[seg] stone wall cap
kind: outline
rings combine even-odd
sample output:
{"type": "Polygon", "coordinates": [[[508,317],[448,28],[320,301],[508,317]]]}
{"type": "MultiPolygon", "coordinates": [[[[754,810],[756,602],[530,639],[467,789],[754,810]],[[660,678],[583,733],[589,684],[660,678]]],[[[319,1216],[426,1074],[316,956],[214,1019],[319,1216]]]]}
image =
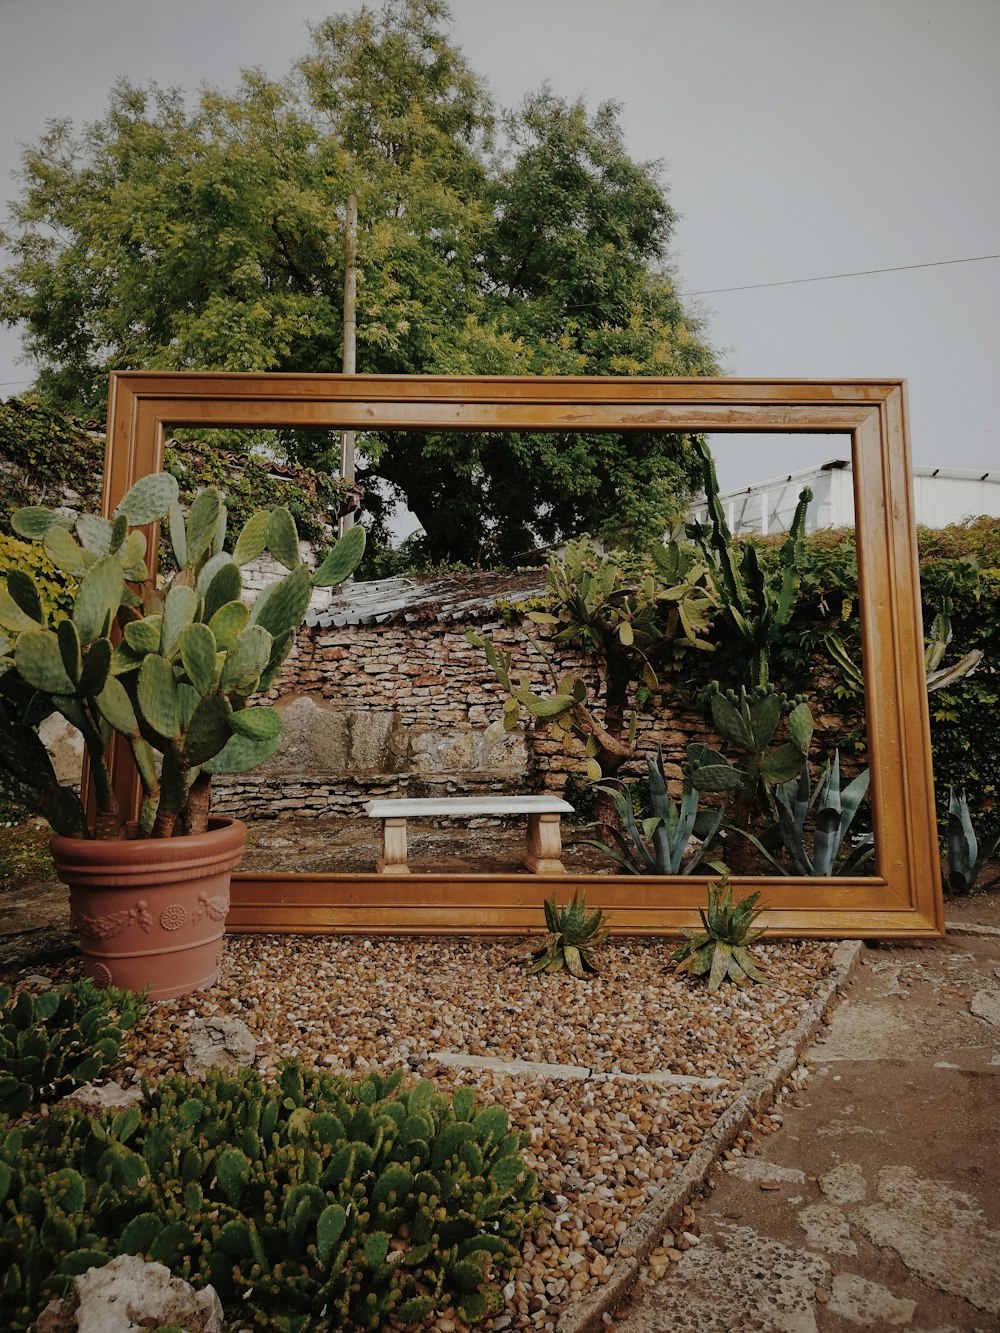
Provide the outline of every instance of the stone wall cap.
{"type": "Polygon", "coordinates": [[[572,813],[575,807],[559,797],[545,796],[519,795],[521,796],[429,798],[394,798],[370,800],[365,807],[366,814],[372,818],[497,815],[525,813],[533,814],[550,813],[572,813]]]}
{"type": "Polygon", "coordinates": [[[380,580],[355,581],[343,586],[324,609],[309,612],[304,620],[307,628],[324,629],[356,625],[379,625],[397,622],[414,623],[470,622],[490,617],[498,598],[516,602],[543,595],[546,589],[545,572],[535,569],[508,573],[475,573],[435,576],[400,577],[380,580]]]}

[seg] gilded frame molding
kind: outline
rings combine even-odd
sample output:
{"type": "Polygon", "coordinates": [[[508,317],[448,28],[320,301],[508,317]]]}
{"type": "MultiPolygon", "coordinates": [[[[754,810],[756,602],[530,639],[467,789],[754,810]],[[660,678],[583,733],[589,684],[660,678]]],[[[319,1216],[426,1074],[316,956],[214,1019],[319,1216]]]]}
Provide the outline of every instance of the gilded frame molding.
{"type": "MultiPolygon", "coordinates": [[[[741,889],[760,888],[768,909],[761,922],[776,936],[931,938],[945,933],[933,788],[904,381],[863,381],[482,377],[113,372],[110,385],[104,505],[107,514],[136,479],[161,467],[167,430],[179,427],[328,427],[337,429],[546,430],[660,429],[697,432],[846,433],[852,440],[872,811],[876,833],[875,874],[850,879],[755,877],[733,881],[741,889]]],[[[702,877],[471,875],[336,875],[240,873],[234,876],[229,929],[239,931],[362,933],[520,934],[538,927],[542,899],[584,882],[590,903],[612,910],[617,934],[669,934],[696,923],[707,880],[702,877]]],[[[119,796],[132,811],[137,806],[137,781],[122,753],[111,756],[119,796]]]]}

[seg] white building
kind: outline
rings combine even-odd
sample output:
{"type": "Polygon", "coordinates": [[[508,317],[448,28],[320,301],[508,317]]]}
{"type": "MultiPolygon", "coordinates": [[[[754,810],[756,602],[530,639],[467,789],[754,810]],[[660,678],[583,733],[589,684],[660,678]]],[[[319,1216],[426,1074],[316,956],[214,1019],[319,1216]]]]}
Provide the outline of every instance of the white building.
{"type": "MultiPolygon", "coordinates": [[[[801,490],[808,485],[814,496],[807,513],[806,532],[854,525],[853,466],[849,460],[837,460],[766,480],[746,487],[719,493],[730,531],[735,535],[750,533],[766,534],[788,531],[801,490]]],[[[913,470],[916,523],[937,529],[973,516],[988,515],[1000,517],[1000,471],[986,472],[917,466],[913,470]]],[[[689,521],[709,522],[704,496],[689,511],[689,521]]]]}

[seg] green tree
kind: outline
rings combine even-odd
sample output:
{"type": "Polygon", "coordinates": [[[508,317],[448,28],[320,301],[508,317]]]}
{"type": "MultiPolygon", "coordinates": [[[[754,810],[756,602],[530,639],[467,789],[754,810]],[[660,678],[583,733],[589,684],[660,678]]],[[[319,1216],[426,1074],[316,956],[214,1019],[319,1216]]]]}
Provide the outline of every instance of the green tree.
{"type": "MultiPolygon", "coordinates": [[[[707,374],[716,370],[712,352],[672,287],[665,261],[674,219],[657,166],[631,161],[622,138],[618,107],[607,103],[593,113],[544,89],[498,123],[491,97],[448,36],[448,10],[441,0],[389,0],[381,10],[331,17],[313,28],[309,50],[280,82],[247,70],[235,92],[206,91],[190,106],[181,92],[117,83],[104,118],[77,133],[68,121],[56,121],[23,156],[23,189],[3,239],[14,258],[0,279],[0,320],[23,325],[26,350],[39,366],[36,389],[48,405],[86,415],[103,412],[108,371],[115,368],[310,371],[338,369],[341,356],[344,204],[352,192],[359,200],[358,370],[385,373],[707,374]]],[[[508,558],[529,546],[586,529],[637,544],[662,527],[695,476],[686,440],[658,434],[530,436],[396,434],[361,438],[366,507],[376,527],[388,500],[401,495],[423,524],[425,553],[431,560],[508,558]]],[[[312,442],[292,438],[290,452],[331,467],[312,442]]]]}

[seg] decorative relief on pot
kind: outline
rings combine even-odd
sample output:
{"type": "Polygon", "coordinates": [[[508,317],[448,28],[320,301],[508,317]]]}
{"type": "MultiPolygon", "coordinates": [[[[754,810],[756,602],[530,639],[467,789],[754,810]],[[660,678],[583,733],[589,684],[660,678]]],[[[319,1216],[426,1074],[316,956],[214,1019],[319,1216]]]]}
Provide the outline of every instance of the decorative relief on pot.
{"type": "Polygon", "coordinates": [[[199,894],[198,900],[199,906],[194,909],[191,918],[192,924],[197,924],[206,913],[214,921],[224,921],[229,911],[230,901],[227,895],[209,897],[204,894],[199,894]]]}
{"type": "Polygon", "coordinates": [[[187,912],[184,906],[178,903],[168,905],[162,910],[159,917],[159,924],[164,930],[173,931],[180,929],[187,922],[187,912]]]}
{"type": "Polygon", "coordinates": [[[71,914],[71,929],[84,936],[100,940],[113,938],[127,929],[133,924],[137,924],[146,934],[151,931],[154,923],[145,900],[138,900],[134,908],[95,916],[76,911],[71,914]]]}
{"type": "Polygon", "coordinates": [[[100,989],[104,989],[110,987],[113,982],[113,977],[109,968],[103,962],[94,964],[90,973],[90,978],[95,986],[100,989]]]}

